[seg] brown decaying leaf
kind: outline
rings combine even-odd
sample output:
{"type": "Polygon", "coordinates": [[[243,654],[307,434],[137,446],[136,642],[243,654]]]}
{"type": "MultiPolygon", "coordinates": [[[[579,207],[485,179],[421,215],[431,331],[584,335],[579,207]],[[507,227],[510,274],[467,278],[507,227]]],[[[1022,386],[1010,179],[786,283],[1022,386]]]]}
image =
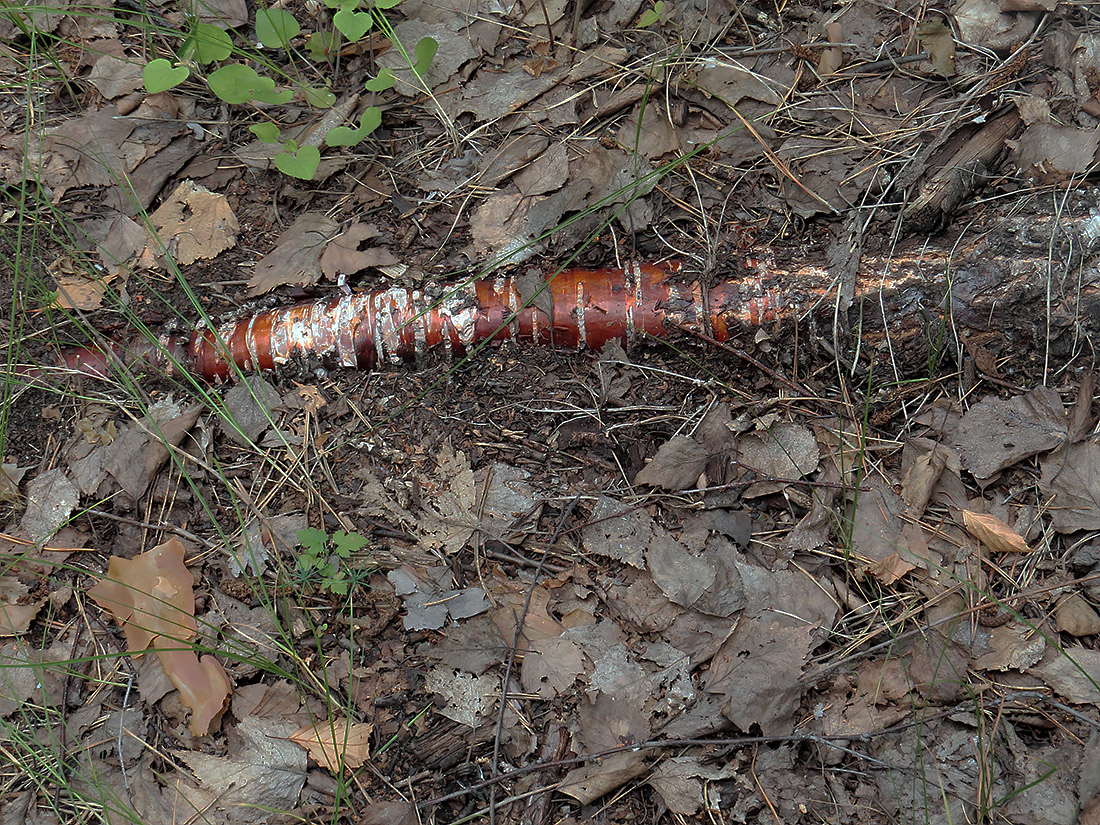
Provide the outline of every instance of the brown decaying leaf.
{"type": "Polygon", "coordinates": [[[868,572],[881,582],[888,585],[893,583],[915,569],[914,565],[901,558],[899,554],[895,552],[881,559],[874,561],[868,567],[868,572]]]}
{"type": "Polygon", "coordinates": [[[131,653],[140,653],[152,648],[156,650],[166,673],[178,690],[183,704],[192,710],[191,731],[194,736],[205,735],[223,710],[231,690],[229,678],[214,656],[206,655],[200,661],[188,641],[195,635],[193,579],[184,562],[185,548],[178,539],[173,538],[149,551],[131,559],[112,556],[109,563],[108,575],[89,590],[88,595],[116,618],[122,628],[131,653]]]}
{"type": "Polygon", "coordinates": [[[646,484],[674,491],[694,486],[702,472],[710,456],[706,448],[689,437],[677,435],[661,445],[653,459],[637,473],[634,484],[646,484]]]}
{"type": "Polygon", "coordinates": [[[986,398],[970,409],[960,422],[956,435],[956,442],[963,464],[976,478],[983,480],[1027,457],[1052,449],[1064,442],[1068,434],[1068,422],[1061,400],[1056,392],[1045,386],[1040,386],[1025,394],[1008,399],[986,398]]]}
{"type": "Polygon", "coordinates": [[[1042,461],[1042,473],[1040,481],[1040,489],[1049,503],[1051,521],[1055,529],[1062,533],[1100,529],[1100,443],[1082,441],[1067,445],[1064,449],[1056,451],[1042,461]]]}
{"type": "Polygon", "coordinates": [[[26,603],[21,603],[28,593],[28,587],[14,577],[10,576],[0,577],[0,636],[14,636],[25,632],[45,602],[45,598],[26,603]]]}
{"type": "Polygon", "coordinates": [[[996,552],[1030,553],[1031,549],[1024,538],[1000,519],[992,515],[977,513],[966,509],[962,510],[963,526],[973,537],[981,542],[990,550],[996,552]]]}
{"type": "Polygon", "coordinates": [[[344,769],[354,770],[360,766],[369,758],[371,734],[374,726],[369,723],[357,723],[338,718],[327,721],[319,721],[302,727],[290,735],[290,739],[306,749],[310,757],[321,766],[333,773],[337,773],[344,769]]]}
{"type": "Polygon", "coordinates": [[[150,219],[158,231],[161,240],[180,264],[188,265],[200,259],[212,259],[235,244],[239,227],[237,219],[224,194],[214,193],[191,181],[183,181],[152,215],[150,219]]]}
{"type": "Polygon", "coordinates": [[[320,280],[321,274],[320,256],[325,246],[337,233],[340,224],[320,212],[305,212],[286,230],[275,249],[258,262],[249,281],[249,297],[255,297],[282,285],[306,285],[315,283],[320,280]]]}

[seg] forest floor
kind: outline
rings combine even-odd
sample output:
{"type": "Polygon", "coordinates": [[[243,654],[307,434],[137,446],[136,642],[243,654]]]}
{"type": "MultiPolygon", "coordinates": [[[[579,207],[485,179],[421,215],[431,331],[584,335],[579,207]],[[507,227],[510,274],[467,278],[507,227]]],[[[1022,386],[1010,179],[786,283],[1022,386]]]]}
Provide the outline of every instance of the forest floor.
{"type": "MultiPolygon", "coordinates": [[[[0,295],[13,309],[0,323],[4,372],[0,440],[0,823],[657,823],[1100,823],[1100,461],[1092,342],[1100,199],[1087,183],[1100,145],[1100,27],[1088,4],[959,0],[938,11],[923,3],[740,4],[723,0],[521,0],[515,4],[288,0],[268,9],[236,0],[185,3],[38,1],[0,6],[0,295]],[[220,382],[115,358],[97,370],[58,358],[63,347],[188,330],[319,297],[508,275],[530,286],[571,267],[597,268],[680,260],[682,282],[720,283],[752,272],[814,272],[814,307],[734,330],[726,345],[683,331],[598,350],[507,342],[367,373],[318,360],[220,382]],[[883,320],[873,338],[861,312],[890,304],[886,271],[902,253],[933,261],[937,295],[883,320]],[[961,292],[1000,266],[1035,288],[1028,305],[963,323],[961,292]],[[859,290],[882,281],[882,305],[859,290]]],[[[780,278],[767,300],[793,306],[780,278]]]]}

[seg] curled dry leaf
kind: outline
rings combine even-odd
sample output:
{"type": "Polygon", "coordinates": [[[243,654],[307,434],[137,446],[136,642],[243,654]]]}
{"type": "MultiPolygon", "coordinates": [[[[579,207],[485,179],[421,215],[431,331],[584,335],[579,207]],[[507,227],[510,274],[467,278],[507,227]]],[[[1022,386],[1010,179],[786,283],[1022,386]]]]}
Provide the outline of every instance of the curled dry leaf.
{"type": "Polygon", "coordinates": [[[304,726],[292,734],[289,738],[306,749],[312,759],[320,765],[333,773],[337,773],[342,769],[355,769],[362,765],[369,757],[370,749],[370,740],[373,727],[370,723],[355,723],[345,719],[335,719],[328,721],[320,721],[304,726]]]}
{"type": "Polygon", "coordinates": [[[1024,538],[1000,519],[992,515],[976,513],[968,510],[963,510],[962,515],[964,527],[968,533],[983,544],[990,550],[996,552],[1005,552],[1028,553],[1031,549],[1024,538]]]}
{"type": "Polygon", "coordinates": [[[191,732],[197,736],[205,735],[223,710],[231,690],[228,676],[214,657],[207,655],[200,661],[188,641],[195,635],[193,578],[184,564],[185,547],[174,538],[130,560],[112,555],[109,564],[108,575],[89,590],[89,596],[113,615],[123,629],[131,653],[139,654],[151,648],[156,650],[169,678],[179,691],[181,701],[192,711],[191,732]]]}
{"type": "Polygon", "coordinates": [[[28,591],[27,587],[13,576],[0,577],[0,636],[15,636],[27,631],[31,623],[45,602],[45,598],[29,602],[25,601],[28,591]]]}

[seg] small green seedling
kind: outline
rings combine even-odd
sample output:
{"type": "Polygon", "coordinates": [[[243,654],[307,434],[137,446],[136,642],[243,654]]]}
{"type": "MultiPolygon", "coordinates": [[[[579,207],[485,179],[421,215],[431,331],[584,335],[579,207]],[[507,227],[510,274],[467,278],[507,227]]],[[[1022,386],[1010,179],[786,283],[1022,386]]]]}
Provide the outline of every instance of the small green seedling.
{"type": "Polygon", "coordinates": [[[656,0],[652,8],[644,11],[639,17],[638,24],[639,28],[647,28],[658,22],[665,9],[665,4],[664,0],[656,0]]]}
{"type": "MultiPolygon", "coordinates": [[[[148,62],[142,73],[145,89],[152,94],[169,91],[196,74],[204,78],[212,94],[232,106],[254,103],[273,105],[286,104],[297,94],[317,110],[331,108],[337,100],[328,84],[312,85],[286,78],[294,88],[277,88],[276,81],[253,68],[273,65],[258,50],[284,50],[293,58],[302,44],[294,42],[304,30],[293,13],[284,9],[260,7],[255,14],[256,42],[236,48],[236,61],[225,63],[235,51],[231,34],[214,25],[194,22],[173,61],[162,57],[148,62]]],[[[334,11],[330,25],[309,33],[304,45],[305,54],[319,62],[333,62],[344,40],[355,44],[376,27],[393,40],[395,35],[383,13],[397,6],[402,0],[324,0],[324,5],[334,11]]],[[[270,124],[259,124],[251,129],[262,141],[280,144],[281,151],[274,157],[274,165],[285,174],[305,180],[312,180],[320,164],[320,149],[316,146],[300,146],[293,140],[283,140],[270,124]]],[[[325,135],[324,144],[330,147],[352,147],[363,141],[381,125],[381,109],[372,105],[361,114],[357,125],[334,126],[325,135]]],[[[404,69],[420,77],[428,70],[440,44],[429,36],[419,40],[411,56],[398,47],[410,64],[404,69]]],[[[395,86],[394,71],[386,67],[365,84],[368,92],[379,93],[395,86]]]]}
{"type": "Polygon", "coordinates": [[[297,537],[301,545],[301,552],[297,560],[297,569],[303,581],[334,595],[346,596],[351,583],[358,578],[355,571],[349,570],[347,563],[352,554],[364,548],[368,543],[368,539],[357,533],[335,532],[330,536],[323,530],[309,528],[297,531],[297,537]]]}

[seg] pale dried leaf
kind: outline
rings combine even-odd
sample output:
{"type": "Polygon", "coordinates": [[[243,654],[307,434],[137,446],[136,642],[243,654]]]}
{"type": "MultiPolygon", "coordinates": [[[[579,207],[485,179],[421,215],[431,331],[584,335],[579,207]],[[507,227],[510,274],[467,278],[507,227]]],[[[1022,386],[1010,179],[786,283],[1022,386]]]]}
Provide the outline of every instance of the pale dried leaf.
{"type": "Polygon", "coordinates": [[[557,790],[574,798],[582,805],[586,805],[645,773],[647,767],[641,753],[634,751],[609,755],[596,762],[569,771],[563,779],[557,790]]]}
{"type": "Polygon", "coordinates": [[[956,435],[956,442],[964,467],[980,480],[988,479],[997,472],[1037,453],[1053,449],[1065,441],[1068,434],[1068,421],[1061,399],[1052,389],[1040,386],[1028,393],[1008,399],[992,397],[983,400],[969,410],[960,421],[956,435]]]}
{"type": "Polygon", "coordinates": [[[477,726],[480,719],[489,713],[495,705],[500,693],[500,679],[491,675],[475,676],[450,670],[446,668],[435,668],[426,675],[425,682],[426,689],[440,695],[446,700],[446,704],[440,712],[446,717],[472,728],[477,726]]]}
{"type": "Polygon", "coordinates": [[[1021,174],[1051,183],[1087,173],[1094,167],[1096,154],[1100,144],[1100,129],[1087,127],[1065,126],[1052,123],[1036,123],[1027,127],[1014,146],[1013,159],[1021,174]]]}
{"type": "Polygon", "coordinates": [[[111,54],[104,54],[97,60],[85,80],[94,86],[108,100],[127,95],[142,87],[142,66],[137,60],[124,60],[111,54]]]}
{"type": "Polygon", "coordinates": [[[99,605],[110,612],[123,630],[129,651],[139,653],[149,649],[156,638],[163,635],[170,640],[181,642],[190,639],[195,633],[193,577],[184,564],[185,546],[175,537],[130,560],[115,556],[110,556],[108,574],[88,591],[88,595],[99,605]]]}
{"type": "Polygon", "coordinates": [[[310,757],[322,767],[335,774],[358,768],[369,758],[373,725],[366,723],[354,723],[347,719],[333,719],[328,721],[319,721],[304,726],[290,735],[290,739],[306,749],[310,757]]]}
{"type": "Polygon", "coordinates": [[[1031,549],[1024,538],[1000,519],[992,515],[978,513],[964,509],[962,512],[963,524],[968,533],[983,544],[990,550],[996,552],[1006,552],[1029,553],[1031,549]]]}
{"type": "Polygon", "coordinates": [[[436,491],[431,500],[433,507],[426,508],[421,519],[421,540],[429,547],[441,549],[449,555],[462,549],[473,534],[475,521],[474,511],[477,495],[475,479],[467,456],[461,452],[455,452],[447,444],[439,453],[439,473],[436,491]]]}
{"type": "Polygon", "coordinates": [[[58,276],[55,303],[58,307],[67,309],[94,310],[100,308],[108,286],[103,279],[95,279],[76,274],[58,276]]]}
{"type": "Polygon", "coordinates": [[[733,767],[728,765],[723,767],[703,765],[699,758],[690,756],[678,756],[665,761],[655,768],[648,782],[658,792],[671,812],[684,816],[693,816],[706,804],[703,795],[703,779],[712,781],[727,778],[733,774],[733,767]]]}
{"type": "Polygon", "coordinates": [[[1049,512],[1053,526],[1061,533],[1100,529],[1100,444],[1093,442],[1077,442],[1052,454],[1043,461],[1040,488],[1049,501],[1049,512]]]}
{"type": "Polygon", "coordinates": [[[1080,593],[1072,593],[1058,604],[1055,610],[1056,629],[1060,632],[1065,632],[1073,636],[1089,636],[1100,633],[1100,615],[1084,598],[1080,593]]]}
{"type": "Polygon", "coordinates": [[[228,675],[214,656],[207,654],[199,658],[193,649],[180,649],[177,642],[159,636],[154,642],[165,673],[179,692],[179,698],[182,704],[192,711],[190,730],[193,736],[205,736],[219,719],[226,708],[232,688],[228,675]],[[172,649],[160,649],[167,646],[172,649]]]}
{"type": "Polygon", "coordinates": [[[213,192],[187,179],[182,182],[152,215],[151,220],[158,232],[159,238],[178,263],[188,265],[200,259],[212,259],[235,244],[239,227],[237,219],[225,195],[213,192]]]}
{"type": "Polygon", "coordinates": [[[706,691],[723,697],[722,713],[742,730],[748,730],[758,724],[764,736],[792,734],[797,716],[802,686],[800,680],[804,664],[816,643],[813,628],[790,620],[759,617],[752,620],[742,619],[738,626],[713,657],[704,684],[706,691]]]}
{"type": "Polygon", "coordinates": [[[104,451],[103,466],[135,501],[145,493],[157,472],[168,458],[170,447],[179,444],[195,424],[203,408],[198,404],[182,410],[178,404],[166,399],[151,406],[144,421],[126,428],[104,451]]]}
{"type": "Polygon", "coordinates": [[[1074,646],[1049,651],[1045,661],[1031,668],[1028,672],[1040,677],[1056,692],[1071,703],[1100,705],[1100,652],[1080,646],[1074,646]]]}
{"type": "Polygon", "coordinates": [[[796,479],[815,471],[819,462],[819,449],[813,433],[804,425],[779,421],[765,431],[745,434],[738,439],[739,460],[742,465],[766,476],[776,478],[796,479]]]}
{"type": "Polygon", "coordinates": [[[246,717],[237,724],[228,756],[222,757],[196,751],[181,751],[178,756],[188,764],[203,787],[218,794],[207,815],[216,811],[231,813],[233,824],[271,823],[279,813],[297,808],[300,793],[306,779],[307,761],[305,750],[288,738],[298,725],[281,719],[246,717]]]}
{"type": "Polygon", "coordinates": [[[1022,623],[1012,621],[983,633],[983,640],[988,648],[986,652],[972,661],[972,666],[980,670],[994,671],[1023,670],[1039,662],[1045,652],[1046,644],[1042,634],[1022,623]]]}
{"type": "Polygon", "coordinates": [[[379,232],[375,225],[357,222],[328,243],[320,259],[321,268],[325,276],[335,282],[340,275],[352,275],[371,267],[383,268],[395,265],[400,262],[388,249],[371,246],[364,247],[364,243],[378,236],[379,232]]]}
{"type": "Polygon", "coordinates": [[[646,511],[626,507],[620,502],[607,496],[600,496],[588,525],[583,528],[581,533],[583,545],[587,551],[619,560],[639,569],[645,566],[644,554],[656,532],[656,525],[646,511]]]}
{"type": "Polygon", "coordinates": [[[229,679],[221,665],[210,655],[200,661],[188,642],[195,634],[193,577],[184,564],[185,548],[177,538],[172,539],[130,560],[111,556],[108,574],[89,590],[88,595],[99,605],[110,612],[122,628],[131,652],[138,653],[156,647],[165,672],[180,692],[181,702],[193,711],[191,726],[194,735],[204,735],[212,722],[220,716],[230,691],[229,679]]]}
{"type": "Polygon", "coordinates": [[[677,435],[670,439],[660,446],[655,456],[635,476],[634,483],[651,485],[672,491],[694,487],[710,456],[706,448],[690,437],[677,435]]]}
{"type": "MultiPolygon", "coordinates": [[[[597,753],[618,747],[642,742],[649,738],[650,722],[638,704],[601,693],[593,701],[582,704],[578,712],[579,727],[585,753],[597,753]]],[[[586,804],[619,787],[644,772],[646,768],[641,751],[634,750],[613,755],[575,769],[568,773],[559,787],[560,791],[586,804]]]]}
{"type": "Polygon", "coordinates": [[[27,586],[13,576],[0,577],[0,636],[14,636],[25,632],[45,602],[45,598],[27,602],[23,600],[29,592],[27,586]]]}
{"type": "Polygon", "coordinates": [[[15,463],[3,463],[0,467],[0,502],[16,502],[19,497],[19,486],[29,467],[20,468],[15,463]]]}
{"type": "Polygon", "coordinates": [[[27,507],[20,524],[20,533],[33,542],[43,541],[53,535],[68,519],[79,501],[79,492],[61,468],[55,468],[40,474],[28,484],[26,489],[27,507]]]}
{"type": "Polygon", "coordinates": [[[529,166],[517,172],[513,178],[513,182],[525,197],[532,197],[556,191],[564,185],[568,177],[569,166],[565,146],[559,143],[552,146],[529,166]]]}
{"type": "Polygon", "coordinates": [[[868,572],[881,582],[888,585],[893,583],[915,569],[914,565],[902,559],[900,555],[895,552],[868,565],[868,572]]]}
{"type": "Polygon", "coordinates": [[[572,686],[578,676],[585,672],[584,658],[581,648],[572,640],[559,637],[539,640],[532,643],[530,649],[525,653],[521,670],[521,681],[526,691],[537,695],[544,699],[552,699],[572,686]]]}
{"type": "Polygon", "coordinates": [[[654,581],[671,601],[684,607],[692,607],[716,579],[714,564],[704,557],[693,554],[681,543],[662,531],[654,536],[646,551],[646,563],[654,581]]]}

